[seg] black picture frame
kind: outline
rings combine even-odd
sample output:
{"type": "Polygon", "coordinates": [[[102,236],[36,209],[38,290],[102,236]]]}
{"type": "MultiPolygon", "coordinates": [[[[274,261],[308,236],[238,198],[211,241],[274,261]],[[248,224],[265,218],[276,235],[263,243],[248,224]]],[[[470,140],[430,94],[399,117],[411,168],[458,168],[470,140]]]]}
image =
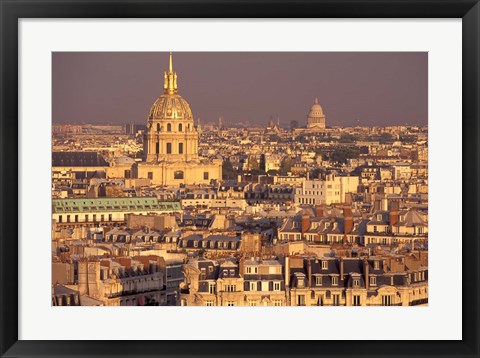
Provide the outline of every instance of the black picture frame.
{"type": "Polygon", "coordinates": [[[478,211],[479,193],[479,82],[480,4],[473,0],[311,0],[247,0],[243,1],[209,0],[111,0],[62,0],[48,0],[28,1],[0,0],[1,44],[0,60],[2,80],[0,103],[1,112],[0,125],[0,230],[0,353],[2,357],[93,356],[160,356],[167,357],[222,356],[241,357],[290,356],[352,357],[356,356],[409,357],[440,356],[445,357],[479,357],[478,323],[479,259],[478,211]],[[304,341],[300,342],[280,341],[93,341],[18,341],[18,283],[16,278],[18,263],[18,100],[18,19],[23,18],[133,18],[181,17],[188,18],[314,18],[462,18],[463,113],[462,126],[462,188],[462,225],[463,339],[459,341],[354,341],[355,329],[364,329],[365,321],[338,334],[345,341],[304,341]]]}

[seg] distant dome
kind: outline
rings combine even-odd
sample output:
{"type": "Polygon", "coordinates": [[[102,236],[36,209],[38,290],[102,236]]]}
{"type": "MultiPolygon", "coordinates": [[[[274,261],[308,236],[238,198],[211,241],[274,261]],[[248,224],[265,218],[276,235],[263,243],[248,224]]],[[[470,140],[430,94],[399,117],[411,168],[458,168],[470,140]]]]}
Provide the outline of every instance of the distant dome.
{"type": "Polygon", "coordinates": [[[154,103],[150,109],[148,117],[149,121],[168,120],[176,119],[189,120],[193,121],[193,117],[192,112],[188,103],[185,99],[179,95],[175,94],[165,93],[158,98],[154,103]]]}
{"type": "Polygon", "coordinates": [[[314,102],[307,117],[307,128],[318,129],[324,129],[325,127],[325,116],[323,112],[323,110],[319,103],[317,98],[315,98],[314,102]]]}
{"type": "Polygon", "coordinates": [[[323,110],[319,103],[317,98],[316,97],[314,103],[312,106],[309,113],[308,117],[323,117],[324,115],[323,110]]]}

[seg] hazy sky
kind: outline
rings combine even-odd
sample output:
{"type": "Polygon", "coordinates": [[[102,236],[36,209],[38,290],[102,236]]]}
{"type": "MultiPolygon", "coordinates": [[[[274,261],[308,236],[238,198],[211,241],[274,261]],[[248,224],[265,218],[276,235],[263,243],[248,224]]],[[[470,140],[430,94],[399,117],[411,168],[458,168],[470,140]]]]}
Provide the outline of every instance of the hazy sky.
{"type": "MultiPolygon", "coordinates": [[[[226,123],[244,122],[265,125],[270,116],[279,117],[281,126],[289,126],[291,120],[297,120],[301,126],[306,123],[306,115],[317,96],[326,116],[326,125],[368,125],[427,124],[428,106],[428,53],[392,53],[277,52],[173,52],[173,64],[178,76],[179,93],[189,102],[195,118],[201,118],[202,123],[217,121],[219,116],[223,116],[226,123]]],[[[147,114],[155,99],[163,93],[163,74],[168,66],[168,52],[143,53],[56,52],[53,56],[53,122],[58,123],[146,123],[147,114]]]]}

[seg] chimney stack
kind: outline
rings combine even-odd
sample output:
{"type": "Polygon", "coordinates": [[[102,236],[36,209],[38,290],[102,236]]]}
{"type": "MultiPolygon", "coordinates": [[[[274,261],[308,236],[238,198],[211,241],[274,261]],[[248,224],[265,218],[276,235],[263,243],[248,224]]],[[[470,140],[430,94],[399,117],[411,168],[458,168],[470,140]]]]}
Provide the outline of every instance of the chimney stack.
{"type": "Polygon", "coordinates": [[[316,205],[315,208],[315,217],[320,218],[322,218],[324,215],[323,206],[319,205],[316,205]]]}
{"type": "Polygon", "coordinates": [[[290,259],[287,255],[285,258],[285,286],[288,287],[289,287],[290,275],[290,259]]]}
{"type": "Polygon", "coordinates": [[[311,260],[309,256],[307,259],[308,278],[308,287],[312,287],[312,269],[311,260]]]}
{"type": "Polygon", "coordinates": [[[352,231],[353,227],[353,218],[352,211],[351,207],[345,207],[343,208],[344,224],[344,234],[348,234],[352,231]]]}
{"type": "Polygon", "coordinates": [[[397,201],[392,201],[390,204],[390,217],[389,222],[390,230],[391,234],[393,231],[393,227],[399,220],[399,202],[397,201]]]}
{"type": "Polygon", "coordinates": [[[343,281],[344,279],[344,258],[342,257],[340,257],[340,280],[343,281]]]}
{"type": "Polygon", "coordinates": [[[368,292],[369,288],[369,266],[367,258],[366,260],[365,258],[363,262],[364,266],[365,282],[366,289],[368,292]]]}
{"type": "Polygon", "coordinates": [[[302,239],[304,238],[304,234],[310,227],[310,216],[308,215],[302,215],[301,222],[301,227],[302,239]]]}

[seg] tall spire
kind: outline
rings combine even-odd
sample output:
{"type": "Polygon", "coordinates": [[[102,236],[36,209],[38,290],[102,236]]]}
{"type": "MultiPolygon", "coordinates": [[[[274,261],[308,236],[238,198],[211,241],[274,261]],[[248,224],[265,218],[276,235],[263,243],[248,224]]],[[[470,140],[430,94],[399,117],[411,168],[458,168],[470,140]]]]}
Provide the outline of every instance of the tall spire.
{"type": "Polygon", "coordinates": [[[167,94],[173,94],[177,93],[177,76],[176,72],[173,71],[173,59],[172,52],[170,52],[169,59],[169,67],[168,72],[164,72],[164,93],[167,94]]]}

